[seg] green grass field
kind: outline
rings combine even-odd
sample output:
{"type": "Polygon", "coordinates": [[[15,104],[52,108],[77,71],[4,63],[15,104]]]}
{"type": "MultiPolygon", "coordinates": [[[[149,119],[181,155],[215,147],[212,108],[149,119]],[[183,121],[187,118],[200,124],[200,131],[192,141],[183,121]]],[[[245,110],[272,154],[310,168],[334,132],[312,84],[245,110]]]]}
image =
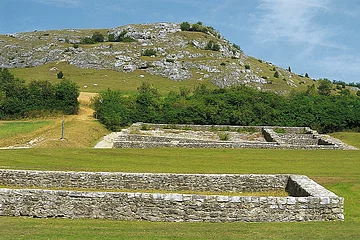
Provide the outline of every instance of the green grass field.
{"type": "Polygon", "coordinates": [[[18,121],[14,122],[0,122],[0,140],[7,138],[13,137],[21,133],[22,134],[32,132],[37,130],[40,128],[50,124],[52,122],[48,121],[19,121],[21,122],[18,121]]]}
{"type": "MultiPolygon", "coordinates": [[[[0,239],[358,239],[360,235],[360,155],[358,151],[329,150],[276,150],[242,149],[235,150],[227,149],[222,150],[218,149],[106,149],[108,150],[59,148],[55,149],[2,150],[0,157],[0,168],[7,169],[63,170],[86,171],[160,172],[179,173],[262,173],[270,174],[283,173],[303,174],[308,176],[345,199],[345,222],[268,223],[174,223],[132,222],[105,220],[83,219],[74,220],[68,219],[39,219],[4,217],[0,217],[0,239]]],[[[355,140],[360,143],[360,134],[355,134],[355,140]]]]}

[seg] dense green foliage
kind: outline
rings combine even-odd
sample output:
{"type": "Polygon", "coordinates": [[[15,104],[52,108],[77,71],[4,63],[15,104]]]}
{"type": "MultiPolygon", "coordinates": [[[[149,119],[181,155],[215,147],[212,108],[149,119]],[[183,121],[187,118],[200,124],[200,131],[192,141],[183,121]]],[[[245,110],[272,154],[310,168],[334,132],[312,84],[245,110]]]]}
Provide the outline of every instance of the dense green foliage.
{"type": "Polygon", "coordinates": [[[45,114],[58,111],[62,112],[65,114],[74,114],[78,112],[79,106],[77,99],[79,95],[79,88],[75,83],[65,79],[54,85],[47,81],[33,81],[26,85],[24,81],[14,77],[7,69],[0,69],[0,119],[7,119],[20,118],[45,114]]]}
{"type": "Polygon", "coordinates": [[[95,110],[100,121],[112,130],[119,130],[122,126],[137,122],[163,123],[176,124],[204,124],[211,125],[220,124],[243,125],[268,125],[291,126],[309,126],[321,132],[330,132],[350,129],[360,131],[360,98],[352,95],[344,95],[328,96],[309,91],[305,93],[298,93],[285,97],[272,92],[266,92],[243,86],[211,90],[207,89],[205,85],[200,85],[192,92],[188,89],[181,89],[179,93],[170,92],[165,98],[161,98],[156,89],[150,83],[145,83],[138,88],[139,92],[136,96],[127,96],[115,91],[109,90],[102,93],[94,102],[95,110]]]}
{"type": "Polygon", "coordinates": [[[324,95],[329,96],[331,94],[332,86],[332,85],[331,81],[325,78],[326,79],[319,79],[318,81],[319,83],[318,92],[320,95],[324,95]]]}
{"type": "Polygon", "coordinates": [[[180,27],[182,31],[186,31],[201,32],[208,34],[210,34],[214,36],[219,38],[221,37],[220,35],[213,27],[209,26],[204,26],[202,22],[200,20],[199,22],[192,24],[188,23],[190,22],[185,22],[181,23],[180,27]]]}

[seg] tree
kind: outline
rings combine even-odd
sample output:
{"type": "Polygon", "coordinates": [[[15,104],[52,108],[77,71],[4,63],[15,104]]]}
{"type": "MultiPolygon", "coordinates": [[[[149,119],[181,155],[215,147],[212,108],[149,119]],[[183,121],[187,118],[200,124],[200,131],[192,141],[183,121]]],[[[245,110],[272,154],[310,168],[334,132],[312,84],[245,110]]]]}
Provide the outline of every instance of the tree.
{"type": "Polygon", "coordinates": [[[318,92],[320,95],[329,96],[330,96],[332,88],[332,84],[331,81],[325,78],[323,79],[319,79],[318,82],[319,84],[318,88],[318,92]]]}
{"type": "Polygon", "coordinates": [[[147,122],[157,122],[159,118],[159,112],[161,104],[160,103],[160,95],[157,90],[153,85],[148,82],[143,82],[138,89],[138,95],[136,96],[135,103],[136,108],[135,106],[136,117],[138,121],[147,122]]]}
{"type": "Polygon", "coordinates": [[[288,70],[290,73],[291,71],[291,67],[289,65],[288,70]]]}
{"type": "Polygon", "coordinates": [[[28,87],[29,97],[29,111],[36,110],[47,109],[51,109],[49,110],[56,108],[55,95],[55,90],[53,85],[48,81],[31,81],[28,87]]]}
{"type": "Polygon", "coordinates": [[[69,80],[64,79],[59,83],[54,86],[55,94],[56,105],[56,109],[63,111],[64,114],[77,114],[79,109],[79,103],[77,99],[79,95],[79,86],[78,86],[73,82],[69,80]]]}
{"type": "Polygon", "coordinates": [[[305,75],[306,78],[309,78],[309,76],[307,72],[305,75]]]}
{"type": "Polygon", "coordinates": [[[113,131],[118,131],[124,126],[132,124],[131,115],[132,110],[133,112],[132,99],[122,95],[120,91],[116,90],[111,90],[109,89],[103,92],[102,92],[96,97],[92,101],[95,112],[98,119],[103,124],[109,129],[113,131]]]}

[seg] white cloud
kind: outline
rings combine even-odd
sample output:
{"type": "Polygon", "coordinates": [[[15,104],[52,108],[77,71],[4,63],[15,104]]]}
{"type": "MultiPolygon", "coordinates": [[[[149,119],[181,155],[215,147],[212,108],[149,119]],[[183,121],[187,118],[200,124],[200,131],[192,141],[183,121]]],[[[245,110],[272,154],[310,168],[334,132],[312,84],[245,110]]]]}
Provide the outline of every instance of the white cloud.
{"type": "Polygon", "coordinates": [[[293,44],[306,44],[310,48],[317,46],[322,46],[338,48],[336,44],[330,41],[331,37],[334,36],[334,28],[327,26],[323,26],[317,23],[315,19],[318,14],[327,12],[330,0],[260,0],[259,10],[260,9],[259,17],[260,19],[255,29],[255,36],[262,41],[284,41],[293,44]]]}

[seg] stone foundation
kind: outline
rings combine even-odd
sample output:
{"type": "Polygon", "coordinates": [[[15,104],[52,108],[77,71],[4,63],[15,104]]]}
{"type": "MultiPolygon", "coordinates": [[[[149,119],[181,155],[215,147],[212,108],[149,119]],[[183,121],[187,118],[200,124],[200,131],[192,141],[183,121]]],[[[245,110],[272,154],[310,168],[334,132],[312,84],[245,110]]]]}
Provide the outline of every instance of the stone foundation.
{"type": "Polygon", "coordinates": [[[238,221],[261,222],[315,221],[344,220],[343,209],[344,200],[324,188],[305,176],[293,175],[251,175],[229,174],[162,174],[140,173],[102,173],[80,172],[28,171],[0,170],[0,184],[7,186],[16,186],[24,189],[12,189],[4,188],[0,189],[0,216],[20,216],[37,217],[92,218],[126,220],[170,221],[181,221],[194,222],[198,221],[215,222],[233,222],[238,221]],[[225,192],[238,192],[265,191],[285,189],[289,192],[290,197],[256,197],[188,194],[166,193],[94,192],[55,190],[40,190],[34,188],[68,188],[129,189],[133,190],[140,189],[179,190],[225,192]]]}
{"type": "Polygon", "coordinates": [[[245,126],[204,125],[179,125],[157,124],[135,123],[130,128],[119,134],[113,143],[113,148],[148,148],[167,147],[190,148],[256,148],[273,149],[277,148],[286,149],[344,149],[346,145],[332,142],[328,139],[325,139],[315,131],[306,127],[265,127],[255,126],[251,127],[245,126]],[[264,141],[231,140],[231,138],[226,140],[213,139],[209,139],[209,135],[214,134],[213,132],[217,132],[220,134],[236,135],[240,131],[248,131],[256,131],[262,134],[264,141]],[[180,137],[171,135],[171,136],[166,135],[164,131],[170,129],[179,132],[190,131],[199,133],[195,136],[187,137],[182,136],[180,137]],[[163,135],[155,135],[160,133],[163,135]]]}

